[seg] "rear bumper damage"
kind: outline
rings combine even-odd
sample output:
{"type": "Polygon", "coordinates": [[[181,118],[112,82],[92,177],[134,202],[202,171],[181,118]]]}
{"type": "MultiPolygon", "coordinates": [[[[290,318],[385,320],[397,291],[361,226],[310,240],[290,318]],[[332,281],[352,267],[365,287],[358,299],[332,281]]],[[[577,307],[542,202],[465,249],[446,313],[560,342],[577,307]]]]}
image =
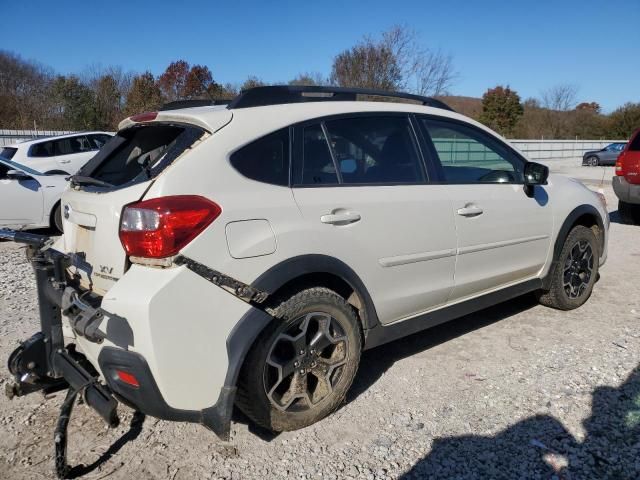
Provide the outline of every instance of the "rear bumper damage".
{"type": "Polygon", "coordinates": [[[101,308],[101,299],[81,290],[65,272],[70,265],[82,267],[82,259],[61,253],[48,247],[48,237],[0,229],[0,236],[28,245],[33,254],[32,261],[36,279],[40,316],[41,330],[23,343],[11,354],[8,365],[14,381],[6,386],[6,393],[11,398],[39,391],[46,394],[68,389],[83,393],[86,402],[111,426],[118,425],[117,406],[119,400],[142,413],[162,419],[200,423],[214,432],[223,440],[228,440],[236,388],[234,383],[220,387],[217,401],[212,406],[195,410],[171,407],[163,397],[146,358],[139,353],[109,345],[103,322],[109,322],[109,314],[101,308]],[[80,343],[98,353],[97,364],[93,357],[91,362],[72,345],[65,346],[62,328],[63,314],[80,343]],[[137,385],[126,384],[117,373],[124,372],[135,377],[137,385]]]}

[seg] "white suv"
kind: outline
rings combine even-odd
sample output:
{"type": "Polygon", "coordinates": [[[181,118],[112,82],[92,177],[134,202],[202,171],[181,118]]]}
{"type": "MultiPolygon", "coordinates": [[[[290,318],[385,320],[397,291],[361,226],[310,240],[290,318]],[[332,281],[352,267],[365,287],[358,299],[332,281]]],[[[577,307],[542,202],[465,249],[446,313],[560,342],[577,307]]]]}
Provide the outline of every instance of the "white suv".
{"type": "MultiPolygon", "coordinates": [[[[209,106],[140,114],[123,121],[119,133],[73,179],[63,197],[64,237],[36,258],[44,336],[53,367],[45,381],[62,378],[74,389],[87,389],[87,402],[112,421],[115,409],[111,395],[146,414],[172,420],[200,422],[226,439],[234,403],[256,423],[276,431],[298,429],[325,417],[342,402],[358,368],[360,352],[527,292],[537,292],[542,303],[561,309],[577,308],[588,299],[606,256],[609,219],[601,198],[575,180],[549,175],[545,166],[529,162],[498,135],[432,99],[401,94],[323,87],[270,87],[248,89],[226,106],[209,106]],[[61,305],[65,324],[84,356],[61,347],[55,305],[61,305]],[[95,390],[109,398],[99,403],[95,390]],[[73,376],[82,368],[83,382],[73,376]]],[[[12,357],[12,373],[25,375],[24,349],[12,357]]]]}
{"type": "Polygon", "coordinates": [[[69,175],[73,174],[95,155],[100,148],[112,137],[112,133],[96,131],[42,138],[20,142],[0,148],[0,157],[22,164],[45,174],[62,174],[69,175]]]}

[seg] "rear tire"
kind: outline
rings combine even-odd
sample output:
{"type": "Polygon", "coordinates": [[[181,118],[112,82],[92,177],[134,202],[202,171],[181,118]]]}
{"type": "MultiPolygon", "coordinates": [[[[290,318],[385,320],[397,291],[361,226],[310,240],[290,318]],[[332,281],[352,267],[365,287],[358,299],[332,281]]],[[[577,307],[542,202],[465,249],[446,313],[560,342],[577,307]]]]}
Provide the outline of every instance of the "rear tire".
{"type": "Polygon", "coordinates": [[[256,424],[273,431],[287,431],[299,429],[315,423],[331,413],[342,403],[357,371],[361,350],[361,330],[353,308],[340,296],[327,288],[317,287],[304,290],[290,297],[275,308],[274,315],[276,319],[265,329],[248,354],[240,374],[236,404],[256,424]]]}
{"type": "Polygon", "coordinates": [[[640,225],[640,205],[636,204],[632,204],[619,200],[618,205],[618,212],[622,223],[630,225],[640,225]]]}
{"type": "Polygon", "coordinates": [[[598,241],[593,230],[584,226],[578,225],[573,228],[565,240],[562,250],[553,270],[549,274],[551,278],[551,284],[548,291],[540,291],[537,296],[540,303],[549,307],[561,310],[569,310],[577,308],[583,305],[591,295],[598,274],[599,264],[599,252],[598,241]]]}

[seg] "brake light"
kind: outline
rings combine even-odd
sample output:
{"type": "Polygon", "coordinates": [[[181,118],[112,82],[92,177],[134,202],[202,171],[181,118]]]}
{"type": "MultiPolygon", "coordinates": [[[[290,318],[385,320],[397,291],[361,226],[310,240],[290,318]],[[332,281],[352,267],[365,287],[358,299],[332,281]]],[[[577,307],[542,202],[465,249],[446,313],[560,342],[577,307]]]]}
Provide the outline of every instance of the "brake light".
{"type": "Polygon", "coordinates": [[[209,200],[200,196],[183,195],[162,197],[138,202],[125,206],[122,215],[119,234],[122,244],[128,256],[147,258],[163,258],[175,255],[198,235],[220,215],[222,210],[220,206],[209,200]]]}
{"type": "Polygon", "coordinates": [[[142,112],[144,113],[137,114],[130,117],[128,119],[134,122],[147,122],[155,120],[158,114],[158,112],[142,112]]]}
{"type": "Polygon", "coordinates": [[[615,166],[615,174],[619,176],[625,175],[624,171],[623,166],[623,160],[625,155],[625,151],[624,151],[622,152],[621,152],[616,161],[615,166]]]}

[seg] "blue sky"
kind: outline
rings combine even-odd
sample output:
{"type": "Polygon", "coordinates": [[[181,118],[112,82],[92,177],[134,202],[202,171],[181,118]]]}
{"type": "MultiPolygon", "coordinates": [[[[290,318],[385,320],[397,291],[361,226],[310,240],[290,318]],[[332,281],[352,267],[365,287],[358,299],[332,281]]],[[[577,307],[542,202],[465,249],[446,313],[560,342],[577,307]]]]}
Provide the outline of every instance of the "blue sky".
{"type": "Polygon", "coordinates": [[[216,81],[239,83],[251,74],[270,82],[285,81],[304,71],[329,73],[333,56],[356,42],[365,34],[376,34],[395,24],[405,24],[417,31],[421,45],[451,53],[459,76],[451,91],[456,95],[480,96],[487,88],[507,83],[524,97],[539,96],[542,90],[561,83],[571,83],[579,87],[579,100],[598,102],[608,111],[628,101],[640,102],[640,0],[625,0],[431,1],[370,0],[365,2],[337,1],[238,1],[234,2],[158,0],[152,2],[111,0],[107,2],[2,0],[2,41],[0,47],[51,66],[59,73],[80,73],[90,65],[121,65],[125,70],[162,72],[169,62],[178,58],[209,66],[216,81]]]}

